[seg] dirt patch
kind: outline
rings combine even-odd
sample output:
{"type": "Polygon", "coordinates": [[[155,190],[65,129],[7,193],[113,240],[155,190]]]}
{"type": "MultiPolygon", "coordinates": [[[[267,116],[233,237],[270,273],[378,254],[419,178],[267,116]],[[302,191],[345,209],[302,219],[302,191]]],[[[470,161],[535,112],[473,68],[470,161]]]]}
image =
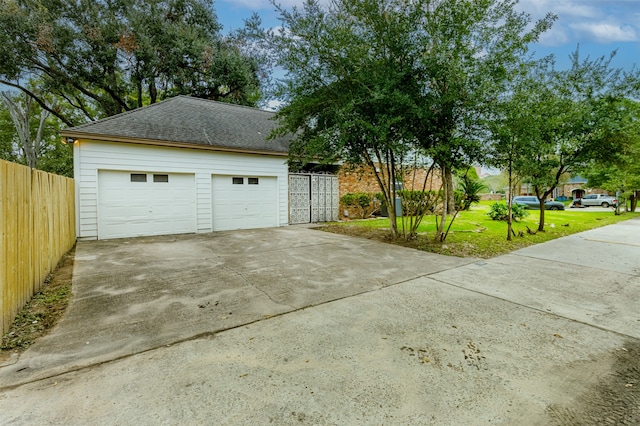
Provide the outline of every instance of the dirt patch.
{"type": "Polygon", "coordinates": [[[328,225],[316,228],[322,231],[351,236],[369,239],[381,242],[393,244],[411,248],[418,249],[421,243],[418,239],[407,241],[401,238],[393,238],[389,229],[379,228],[367,228],[359,226],[333,225],[328,225]]]}
{"type": "Polygon", "coordinates": [[[554,425],[636,425],[640,424],[640,341],[628,341],[625,345],[614,352],[604,362],[611,363],[611,369],[605,374],[592,386],[585,388],[584,392],[574,396],[570,403],[550,405],[548,411],[554,425]]]}
{"type": "Polygon", "coordinates": [[[36,294],[18,314],[14,320],[8,332],[3,335],[0,350],[0,362],[5,361],[15,354],[24,351],[40,337],[46,335],[55,325],[65,312],[71,296],[71,292],[75,247],[62,257],[54,271],[46,279],[40,292],[36,294]]]}

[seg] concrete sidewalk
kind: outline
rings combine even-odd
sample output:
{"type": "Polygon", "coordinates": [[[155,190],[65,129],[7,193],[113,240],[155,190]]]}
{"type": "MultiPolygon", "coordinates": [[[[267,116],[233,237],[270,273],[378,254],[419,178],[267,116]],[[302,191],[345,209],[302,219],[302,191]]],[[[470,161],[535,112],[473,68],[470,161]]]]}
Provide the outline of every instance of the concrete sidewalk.
{"type": "Polygon", "coordinates": [[[41,341],[11,365],[0,368],[0,422],[48,424],[488,424],[598,424],[602,423],[633,424],[640,422],[640,265],[640,220],[636,219],[575,235],[488,260],[456,259],[294,227],[234,233],[83,243],[78,246],[73,302],[66,317],[51,335],[41,341]]]}

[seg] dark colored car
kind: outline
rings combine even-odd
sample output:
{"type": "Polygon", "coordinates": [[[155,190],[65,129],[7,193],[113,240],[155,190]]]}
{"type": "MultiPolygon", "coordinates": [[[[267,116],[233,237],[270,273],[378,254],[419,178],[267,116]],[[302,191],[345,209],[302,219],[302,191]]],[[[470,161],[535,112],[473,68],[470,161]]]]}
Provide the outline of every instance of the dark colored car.
{"type": "MultiPolygon", "coordinates": [[[[539,209],[539,201],[537,197],[533,196],[518,196],[513,198],[512,203],[524,206],[528,209],[539,209]]],[[[564,204],[560,202],[554,201],[545,201],[545,210],[564,210],[564,204]]]]}

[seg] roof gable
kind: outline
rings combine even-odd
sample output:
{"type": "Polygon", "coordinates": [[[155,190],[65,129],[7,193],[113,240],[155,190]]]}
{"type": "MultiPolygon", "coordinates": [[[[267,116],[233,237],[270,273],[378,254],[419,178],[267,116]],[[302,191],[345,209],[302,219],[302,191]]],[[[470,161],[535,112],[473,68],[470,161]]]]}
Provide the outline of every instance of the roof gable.
{"type": "Polygon", "coordinates": [[[60,133],[66,137],[97,139],[126,142],[175,144],[180,146],[191,145],[197,147],[213,149],[218,148],[229,151],[287,154],[290,137],[282,137],[266,140],[270,133],[277,125],[273,119],[274,113],[258,109],[185,96],[178,96],[161,102],[96,121],[64,130],[60,133]]]}

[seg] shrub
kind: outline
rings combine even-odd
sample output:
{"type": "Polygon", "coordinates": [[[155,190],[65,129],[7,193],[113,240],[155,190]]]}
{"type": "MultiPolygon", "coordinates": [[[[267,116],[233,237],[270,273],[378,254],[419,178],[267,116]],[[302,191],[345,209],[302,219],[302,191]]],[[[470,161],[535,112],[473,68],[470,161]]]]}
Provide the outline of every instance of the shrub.
{"type": "Polygon", "coordinates": [[[406,190],[402,190],[397,192],[401,200],[402,216],[402,225],[403,235],[406,240],[411,240],[417,237],[417,230],[421,222],[425,215],[434,211],[439,198],[439,193],[432,191],[406,190]]]}
{"type": "MultiPolygon", "coordinates": [[[[486,213],[494,220],[499,220],[506,221],[508,216],[508,206],[503,203],[497,203],[497,202],[493,204],[492,203],[489,213],[486,213]]],[[[528,214],[526,207],[516,204],[512,204],[512,219],[516,221],[527,216],[528,214]]]]}
{"type": "Polygon", "coordinates": [[[362,192],[358,192],[354,193],[348,193],[342,196],[340,200],[342,204],[346,205],[348,207],[353,207],[357,209],[360,213],[361,218],[365,218],[369,212],[370,207],[372,200],[372,195],[368,193],[362,192]]]}
{"type": "Polygon", "coordinates": [[[407,190],[401,190],[397,192],[401,200],[401,203],[403,216],[416,216],[420,215],[423,216],[434,211],[435,209],[438,198],[438,194],[433,191],[407,190]]]}
{"type": "Polygon", "coordinates": [[[465,174],[459,182],[459,188],[454,193],[454,197],[457,210],[469,210],[471,204],[477,204],[480,200],[480,193],[487,188],[479,179],[475,179],[465,174]]]}

